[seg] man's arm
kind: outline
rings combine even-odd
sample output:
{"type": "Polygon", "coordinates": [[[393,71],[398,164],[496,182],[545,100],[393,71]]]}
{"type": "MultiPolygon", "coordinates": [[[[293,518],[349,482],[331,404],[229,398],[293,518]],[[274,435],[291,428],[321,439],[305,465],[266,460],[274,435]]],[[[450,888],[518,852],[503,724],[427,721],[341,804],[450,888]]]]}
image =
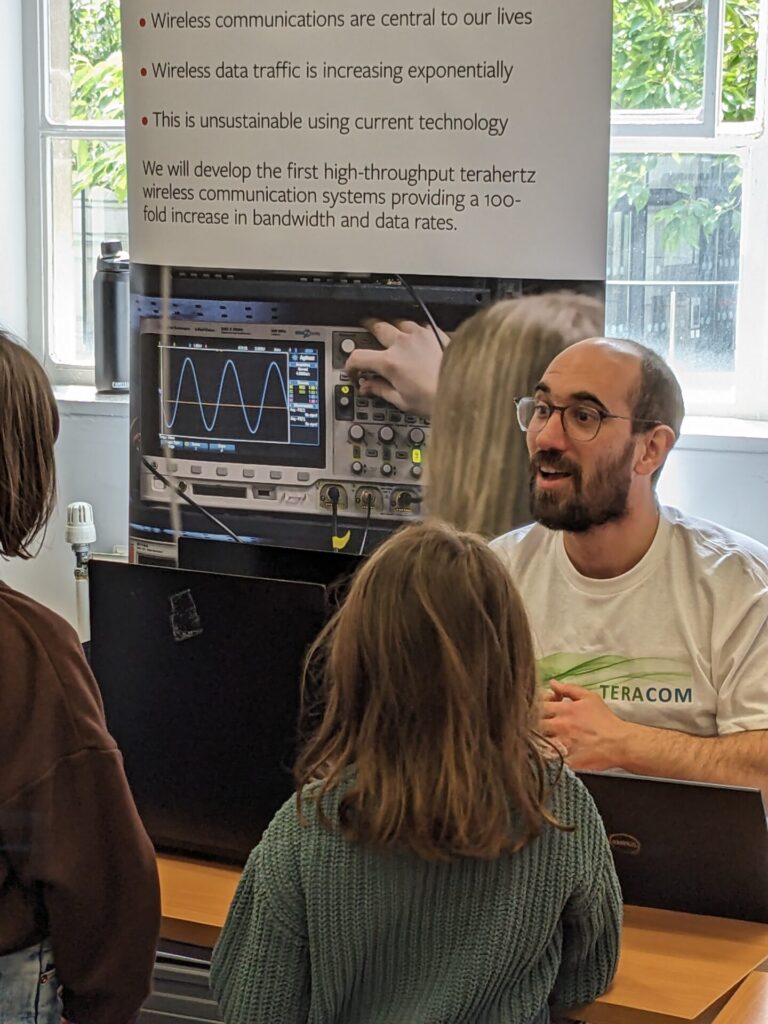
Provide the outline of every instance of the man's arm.
{"type": "Polygon", "coordinates": [[[760,788],[768,802],[768,730],[757,730],[712,737],[691,736],[677,731],[625,722],[613,713],[599,695],[575,685],[554,682],[550,683],[553,696],[543,702],[541,727],[545,736],[556,741],[566,751],[569,766],[576,770],[603,770],[616,767],[637,774],[760,788]]]}
{"type": "MultiPolygon", "coordinates": [[[[396,325],[377,319],[364,324],[382,346],[384,350],[358,349],[351,354],[346,364],[346,370],[358,385],[361,396],[374,396],[384,399],[403,411],[425,416],[432,414],[442,356],[442,351],[431,327],[425,327],[410,321],[400,321],[396,325]],[[376,374],[373,378],[359,375],[376,374]]],[[[441,330],[440,334],[444,346],[450,339],[441,330]]]]}

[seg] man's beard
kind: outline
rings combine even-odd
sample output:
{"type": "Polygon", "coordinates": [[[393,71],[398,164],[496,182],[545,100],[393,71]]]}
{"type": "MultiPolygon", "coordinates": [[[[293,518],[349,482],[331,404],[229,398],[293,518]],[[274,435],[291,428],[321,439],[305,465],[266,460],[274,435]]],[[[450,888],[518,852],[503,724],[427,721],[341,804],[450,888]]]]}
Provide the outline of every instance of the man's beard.
{"type": "Polygon", "coordinates": [[[623,518],[627,514],[631,475],[630,469],[634,455],[634,442],[630,441],[617,456],[597,465],[586,490],[583,485],[581,468],[557,450],[539,451],[531,458],[530,481],[531,512],[535,520],[550,529],[578,533],[585,532],[594,527],[623,518]],[[569,495],[536,489],[537,471],[542,463],[550,469],[570,474],[571,491],[569,495]]]}

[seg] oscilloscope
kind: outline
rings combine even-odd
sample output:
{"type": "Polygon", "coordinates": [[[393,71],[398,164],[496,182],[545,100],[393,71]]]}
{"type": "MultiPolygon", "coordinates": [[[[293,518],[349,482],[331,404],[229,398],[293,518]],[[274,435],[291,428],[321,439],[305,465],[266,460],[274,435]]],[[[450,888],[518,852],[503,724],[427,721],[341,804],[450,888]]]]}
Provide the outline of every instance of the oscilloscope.
{"type": "MultiPolygon", "coordinates": [[[[171,500],[176,487],[245,542],[298,549],[337,550],[342,537],[348,553],[368,552],[401,523],[421,514],[430,421],[401,412],[383,401],[361,396],[343,368],[355,348],[379,346],[363,325],[369,317],[424,320],[397,275],[311,275],[167,268],[169,298],[163,301],[163,267],[131,265],[131,471],[129,524],[132,559],[143,563],[173,564],[177,559],[176,538],[219,539],[224,535],[199,510],[171,500]],[[181,521],[174,525],[174,503],[181,521]]],[[[450,332],[476,310],[500,298],[561,287],[602,292],[600,282],[549,282],[483,278],[419,278],[409,280],[440,326],[450,332]]]]}
{"type": "MultiPolygon", "coordinates": [[[[141,321],[142,381],[155,395],[155,401],[143,406],[143,449],[156,468],[209,507],[274,513],[278,509],[300,514],[327,513],[331,507],[330,487],[337,487],[338,511],[346,517],[402,518],[415,514],[421,501],[421,478],[430,421],[402,413],[383,401],[360,397],[343,368],[350,353],[359,347],[379,347],[374,338],[361,327],[220,323],[175,320],[163,339],[160,319],[146,318],[141,321]]],[[[142,471],[141,498],[157,502],[170,501],[170,490],[146,468],[142,471]]]]}

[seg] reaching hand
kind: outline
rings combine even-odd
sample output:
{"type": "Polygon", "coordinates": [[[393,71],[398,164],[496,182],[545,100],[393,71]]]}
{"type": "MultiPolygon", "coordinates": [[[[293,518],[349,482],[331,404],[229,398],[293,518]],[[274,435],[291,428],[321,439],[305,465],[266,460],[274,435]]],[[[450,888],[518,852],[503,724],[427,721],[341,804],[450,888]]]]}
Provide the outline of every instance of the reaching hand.
{"type": "MultiPolygon", "coordinates": [[[[365,326],[382,345],[383,350],[358,349],[351,354],[346,365],[346,370],[357,384],[361,396],[374,396],[384,399],[403,411],[425,416],[432,414],[442,356],[442,352],[431,328],[422,326],[410,321],[400,321],[396,324],[380,320],[366,322],[365,326]],[[365,375],[361,379],[360,374],[375,374],[374,378],[365,375]]],[[[440,332],[444,344],[449,343],[448,335],[440,332]]]]}
{"type": "Polygon", "coordinates": [[[564,752],[569,766],[575,769],[602,770],[621,766],[621,750],[626,732],[633,727],[616,716],[599,695],[576,685],[553,681],[549,683],[551,690],[542,700],[540,726],[542,734],[551,740],[564,752]]]}

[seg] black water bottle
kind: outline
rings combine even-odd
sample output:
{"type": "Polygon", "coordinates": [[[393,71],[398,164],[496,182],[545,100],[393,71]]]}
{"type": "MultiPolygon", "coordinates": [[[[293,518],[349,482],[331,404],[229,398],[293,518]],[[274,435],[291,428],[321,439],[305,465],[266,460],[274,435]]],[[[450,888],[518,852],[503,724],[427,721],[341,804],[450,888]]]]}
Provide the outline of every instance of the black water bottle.
{"type": "Polygon", "coordinates": [[[118,240],[101,242],[101,254],[97,261],[97,269],[94,279],[94,343],[96,388],[98,392],[120,393],[129,391],[129,338],[130,318],[129,257],[118,240]]]}

